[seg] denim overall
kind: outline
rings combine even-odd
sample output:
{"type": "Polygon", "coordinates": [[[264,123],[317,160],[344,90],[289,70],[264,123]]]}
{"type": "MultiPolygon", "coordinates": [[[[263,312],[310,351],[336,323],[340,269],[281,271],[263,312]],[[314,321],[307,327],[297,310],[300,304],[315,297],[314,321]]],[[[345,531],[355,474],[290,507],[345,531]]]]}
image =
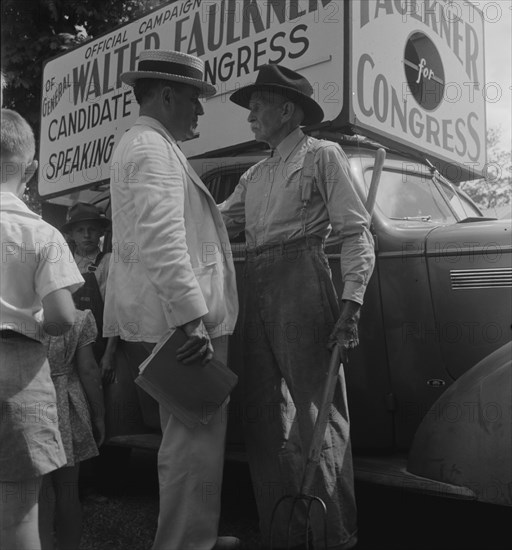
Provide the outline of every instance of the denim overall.
{"type": "Polygon", "coordinates": [[[100,252],[96,257],[93,263],[89,265],[86,272],[82,274],[85,284],[73,294],[73,298],[76,308],[82,310],[88,309],[91,310],[95,319],[98,332],[93,348],[95,359],[99,363],[106,349],[107,339],[102,336],[104,303],[96,277],[95,272],[104,256],[104,252],[100,252]]]}

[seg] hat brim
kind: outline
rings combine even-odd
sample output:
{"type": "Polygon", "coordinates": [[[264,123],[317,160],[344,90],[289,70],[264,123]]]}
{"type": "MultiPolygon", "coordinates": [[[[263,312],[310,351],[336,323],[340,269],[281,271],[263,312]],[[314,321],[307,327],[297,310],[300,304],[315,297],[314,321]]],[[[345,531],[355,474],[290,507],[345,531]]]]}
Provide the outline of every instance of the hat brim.
{"type": "Polygon", "coordinates": [[[103,226],[103,230],[111,226],[111,221],[107,218],[86,218],[77,220],[73,221],[70,221],[64,224],[61,228],[61,232],[67,232],[71,229],[73,225],[84,222],[94,222],[99,224],[103,226]]]}
{"type": "Polygon", "coordinates": [[[272,91],[300,105],[304,112],[304,119],[302,124],[306,126],[321,123],[324,117],[324,111],[316,101],[310,97],[298,91],[285,86],[281,86],[276,84],[254,84],[243,87],[236,91],[230,96],[230,100],[236,104],[244,108],[249,109],[250,99],[253,93],[261,91],[272,91]]]}
{"type": "Polygon", "coordinates": [[[147,78],[165,80],[184,83],[198,88],[200,93],[200,97],[210,97],[216,94],[216,88],[209,83],[202,80],[196,79],[189,77],[152,71],[129,71],[121,74],[121,81],[133,87],[137,80],[147,78]]]}

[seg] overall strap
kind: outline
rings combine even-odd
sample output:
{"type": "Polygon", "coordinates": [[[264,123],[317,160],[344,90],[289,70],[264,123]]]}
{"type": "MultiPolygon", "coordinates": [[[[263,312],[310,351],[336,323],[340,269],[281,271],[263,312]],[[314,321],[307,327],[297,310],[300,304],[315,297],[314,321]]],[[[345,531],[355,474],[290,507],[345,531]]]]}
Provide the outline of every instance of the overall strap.
{"type": "Polygon", "coordinates": [[[301,210],[302,226],[303,234],[306,235],[306,210],[311,198],[314,182],[314,162],[316,153],[322,147],[323,140],[314,139],[305,155],[301,174],[299,187],[301,190],[301,200],[303,205],[301,210]]]}
{"type": "Polygon", "coordinates": [[[96,257],[93,263],[88,266],[87,271],[90,272],[95,272],[99,265],[101,261],[105,254],[105,252],[100,252],[96,257]]]}

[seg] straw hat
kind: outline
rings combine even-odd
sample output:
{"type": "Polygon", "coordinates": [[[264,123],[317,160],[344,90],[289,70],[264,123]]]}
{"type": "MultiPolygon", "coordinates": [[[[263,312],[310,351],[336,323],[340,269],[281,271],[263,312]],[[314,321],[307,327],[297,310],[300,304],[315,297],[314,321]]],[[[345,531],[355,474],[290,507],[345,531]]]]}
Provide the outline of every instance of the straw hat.
{"type": "Polygon", "coordinates": [[[121,80],[132,87],[138,79],[149,78],[166,80],[188,84],[198,88],[202,97],[206,97],[213,96],[216,92],[216,88],[204,80],[204,62],[198,57],[183,53],[174,51],[158,50],[146,50],[140,53],[137,70],[125,72],[121,74],[121,80]]]}

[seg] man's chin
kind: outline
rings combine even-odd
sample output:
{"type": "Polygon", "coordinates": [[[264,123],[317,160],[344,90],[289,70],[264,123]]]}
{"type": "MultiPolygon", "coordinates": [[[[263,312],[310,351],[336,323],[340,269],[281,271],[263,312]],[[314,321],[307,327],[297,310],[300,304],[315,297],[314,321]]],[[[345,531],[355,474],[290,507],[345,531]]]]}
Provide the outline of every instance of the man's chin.
{"type": "Polygon", "coordinates": [[[199,132],[197,129],[197,127],[196,127],[187,132],[187,133],[183,141],[184,141],[196,138],[199,136],[199,132]]]}

